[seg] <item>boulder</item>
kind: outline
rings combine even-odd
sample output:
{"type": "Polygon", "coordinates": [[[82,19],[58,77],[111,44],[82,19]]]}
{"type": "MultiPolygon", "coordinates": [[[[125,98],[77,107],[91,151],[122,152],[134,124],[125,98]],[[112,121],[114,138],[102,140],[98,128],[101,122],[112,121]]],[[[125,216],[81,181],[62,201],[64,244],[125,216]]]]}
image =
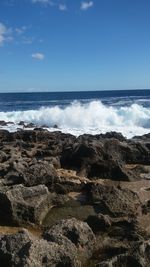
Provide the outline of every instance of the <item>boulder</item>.
{"type": "Polygon", "coordinates": [[[96,209],[103,214],[106,214],[113,217],[118,217],[130,215],[136,215],[138,211],[138,208],[140,208],[141,203],[137,194],[128,189],[121,189],[114,186],[98,184],[93,184],[89,190],[89,199],[91,203],[96,205],[95,209],[96,209]]]}
{"type": "Polygon", "coordinates": [[[95,267],[135,267],[149,267],[150,259],[150,243],[149,241],[143,242],[137,242],[132,245],[132,247],[128,252],[120,254],[110,258],[105,261],[101,261],[100,263],[95,265],[95,267]]]}
{"type": "Polygon", "coordinates": [[[15,185],[14,187],[10,187],[6,186],[0,188],[0,214],[1,220],[2,220],[7,224],[12,224],[12,223],[21,225],[26,223],[27,224],[33,223],[40,224],[42,220],[45,216],[49,210],[51,206],[51,197],[47,187],[43,185],[34,186],[29,188],[22,185],[15,185]]]}
{"type": "Polygon", "coordinates": [[[28,267],[50,267],[48,266],[55,267],[80,267],[81,265],[80,261],[77,258],[76,254],[76,250],[72,246],[68,247],[63,245],[60,245],[54,242],[47,242],[46,240],[40,239],[41,240],[36,240],[31,243],[29,249],[28,248],[28,253],[24,258],[20,258],[21,265],[19,266],[28,267]]]}
{"type": "Polygon", "coordinates": [[[57,182],[58,178],[56,171],[52,164],[47,163],[46,161],[41,161],[43,162],[38,162],[34,164],[28,166],[24,171],[22,175],[23,176],[24,184],[27,186],[33,186],[37,185],[44,184],[50,187],[55,183],[57,182]]]}
{"type": "Polygon", "coordinates": [[[20,263],[20,259],[27,251],[28,250],[27,245],[31,240],[31,238],[27,230],[23,230],[19,232],[14,234],[6,235],[0,235],[0,262],[1,266],[5,267],[20,266],[22,266],[18,264],[20,263]]]}
{"type": "Polygon", "coordinates": [[[79,221],[73,217],[72,219],[62,220],[48,230],[47,229],[43,235],[44,239],[48,240],[49,241],[56,240],[56,237],[60,236],[59,237],[57,240],[64,240],[64,237],[68,239],[74,244],[78,251],[79,254],[80,252],[83,256],[84,254],[84,258],[90,258],[92,254],[94,248],[95,242],[95,237],[91,229],[86,222],[79,221]]]}
{"type": "Polygon", "coordinates": [[[61,164],[63,168],[73,169],[77,171],[79,175],[85,176],[89,178],[89,179],[98,178],[125,181],[131,181],[140,179],[140,176],[135,174],[132,170],[128,170],[125,166],[125,161],[127,157],[127,150],[129,155],[131,154],[128,146],[124,144],[118,146],[115,144],[120,144],[120,141],[111,139],[107,141],[101,140],[95,140],[88,142],[82,141],[82,143],[76,143],[71,147],[66,148],[62,153],[61,160],[61,164]]]}
{"type": "Polygon", "coordinates": [[[73,244],[59,244],[55,242],[48,242],[45,240],[36,238],[30,235],[26,229],[17,233],[9,235],[4,235],[0,236],[0,261],[3,267],[21,266],[22,267],[49,267],[47,266],[56,267],[60,266],[65,267],[81,267],[80,262],[77,258],[75,245],[74,247],[73,244]]]}

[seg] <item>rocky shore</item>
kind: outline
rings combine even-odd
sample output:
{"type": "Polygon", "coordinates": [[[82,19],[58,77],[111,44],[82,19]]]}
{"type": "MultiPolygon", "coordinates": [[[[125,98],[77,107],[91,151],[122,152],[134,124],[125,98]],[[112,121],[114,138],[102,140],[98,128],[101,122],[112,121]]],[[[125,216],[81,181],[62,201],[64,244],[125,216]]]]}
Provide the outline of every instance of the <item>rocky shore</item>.
{"type": "Polygon", "coordinates": [[[6,130],[0,130],[0,266],[5,267],[107,267],[150,267],[150,134],[127,139],[120,134],[114,132],[92,136],[93,135],[83,135],[78,137],[68,134],[64,134],[58,131],[50,132],[41,128],[36,128],[32,130],[21,130],[11,133],[6,130]]]}

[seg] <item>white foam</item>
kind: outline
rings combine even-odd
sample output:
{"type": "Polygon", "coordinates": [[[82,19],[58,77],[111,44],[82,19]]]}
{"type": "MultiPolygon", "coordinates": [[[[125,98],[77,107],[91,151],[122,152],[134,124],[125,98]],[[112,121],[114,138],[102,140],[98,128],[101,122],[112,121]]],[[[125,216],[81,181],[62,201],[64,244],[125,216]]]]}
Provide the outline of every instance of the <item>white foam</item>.
{"type": "Polygon", "coordinates": [[[107,106],[103,104],[99,101],[92,101],[87,104],[82,104],[76,101],[64,108],[60,108],[59,106],[49,107],[43,107],[37,110],[16,111],[12,112],[0,112],[0,120],[11,121],[15,123],[15,126],[7,127],[11,131],[17,126],[18,122],[23,121],[29,123],[31,122],[37,125],[47,125],[51,131],[55,129],[51,127],[56,124],[64,132],[69,132],[76,135],[87,133],[95,134],[98,133],[104,133],[108,131],[113,131],[122,132],[124,136],[131,137],[137,135],[141,135],[150,132],[150,108],[146,108],[137,104],[133,104],[129,107],[117,107],[107,106]]]}

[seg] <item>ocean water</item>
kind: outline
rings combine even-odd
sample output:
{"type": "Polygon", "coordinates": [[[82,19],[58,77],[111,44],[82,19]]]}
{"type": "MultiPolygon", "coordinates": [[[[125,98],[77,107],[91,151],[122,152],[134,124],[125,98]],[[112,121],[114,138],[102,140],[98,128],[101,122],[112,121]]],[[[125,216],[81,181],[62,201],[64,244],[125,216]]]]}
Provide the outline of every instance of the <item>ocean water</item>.
{"type": "Polygon", "coordinates": [[[23,126],[18,125],[20,121],[24,121],[26,124],[33,123],[39,127],[44,125],[49,131],[60,130],[63,132],[73,134],[77,136],[84,133],[96,134],[103,133],[110,131],[115,131],[120,132],[126,137],[130,138],[136,135],[142,135],[150,132],[150,90],[126,90],[122,91],[117,91],[67,92],[23,93],[6,93],[0,94],[0,121],[13,122],[13,124],[10,123],[6,126],[0,126],[0,128],[4,128],[13,131],[23,126]],[[58,126],[58,129],[54,128],[54,124],[58,126]]]}

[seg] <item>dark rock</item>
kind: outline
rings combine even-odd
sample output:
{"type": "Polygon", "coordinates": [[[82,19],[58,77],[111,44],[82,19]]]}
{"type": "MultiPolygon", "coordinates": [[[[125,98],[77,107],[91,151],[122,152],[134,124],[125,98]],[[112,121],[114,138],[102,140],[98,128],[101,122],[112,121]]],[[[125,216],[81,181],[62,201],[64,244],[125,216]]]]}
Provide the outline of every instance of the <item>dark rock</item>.
{"type": "Polygon", "coordinates": [[[123,163],[127,157],[126,153],[131,154],[128,146],[122,145],[115,146],[121,143],[117,140],[110,140],[104,143],[95,141],[89,143],[83,142],[74,144],[73,147],[67,148],[63,151],[61,158],[61,163],[62,167],[75,170],[81,175],[86,176],[89,178],[100,178],[124,181],[131,181],[141,179],[131,170],[126,169],[123,163]]]}
{"type": "Polygon", "coordinates": [[[121,133],[115,132],[108,132],[105,134],[101,134],[97,136],[100,138],[111,139],[113,139],[111,138],[116,139],[122,142],[127,140],[121,133]]]}
{"type": "Polygon", "coordinates": [[[149,267],[150,259],[150,243],[148,242],[136,242],[138,243],[134,243],[132,247],[127,253],[123,253],[114,257],[111,258],[98,264],[96,264],[96,267],[136,267],[149,267]]]}
{"type": "Polygon", "coordinates": [[[2,267],[6,267],[19,266],[20,260],[24,253],[26,253],[27,247],[26,245],[30,242],[31,239],[28,232],[29,231],[23,230],[15,234],[7,235],[0,235],[0,263],[2,267]]]}
{"type": "Polygon", "coordinates": [[[4,184],[7,185],[12,185],[19,184],[23,183],[23,178],[21,174],[16,171],[12,171],[8,172],[5,176],[5,180],[4,184]]]}
{"type": "Polygon", "coordinates": [[[37,162],[36,164],[32,164],[32,165],[25,169],[22,175],[23,175],[24,182],[26,186],[33,186],[41,184],[44,184],[50,187],[55,183],[57,182],[58,178],[56,171],[52,165],[48,163],[43,161],[44,162],[37,162]]]}
{"type": "Polygon", "coordinates": [[[105,215],[98,213],[100,214],[95,215],[91,215],[88,217],[86,221],[91,228],[94,232],[104,231],[111,226],[112,222],[111,218],[107,215],[105,215]]]}
{"type": "Polygon", "coordinates": [[[0,152],[0,163],[1,163],[5,162],[8,158],[9,157],[5,152],[1,151],[0,152]]]}
{"type": "Polygon", "coordinates": [[[137,194],[128,189],[120,189],[116,187],[112,186],[106,186],[99,184],[93,184],[95,185],[91,185],[91,188],[89,193],[90,195],[90,199],[91,203],[95,203],[97,205],[97,209],[101,211],[101,213],[109,215],[113,217],[122,216],[126,216],[130,214],[133,215],[133,214],[137,215],[137,210],[140,206],[141,204],[139,198],[137,194]]]}
{"type": "Polygon", "coordinates": [[[7,126],[7,122],[2,120],[0,122],[0,126],[7,126]]]}
{"type": "Polygon", "coordinates": [[[20,126],[24,126],[25,124],[25,122],[23,121],[21,121],[17,124],[20,126]]]}
{"type": "Polygon", "coordinates": [[[5,130],[0,130],[0,141],[3,142],[9,142],[13,141],[13,137],[11,133],[9,131],[5,130]]]}
{"type": "Polygon", "coordinates": [[[27,123],[29,124],[24,124],[24,127],[27,128],[35,128],[35,124],[33,123],[27,123]]]}
{"type": "Polygon", "coordinates": [[[58,129],[58,125],[57,126],[56,124],[52,127],[58,129]]]}

